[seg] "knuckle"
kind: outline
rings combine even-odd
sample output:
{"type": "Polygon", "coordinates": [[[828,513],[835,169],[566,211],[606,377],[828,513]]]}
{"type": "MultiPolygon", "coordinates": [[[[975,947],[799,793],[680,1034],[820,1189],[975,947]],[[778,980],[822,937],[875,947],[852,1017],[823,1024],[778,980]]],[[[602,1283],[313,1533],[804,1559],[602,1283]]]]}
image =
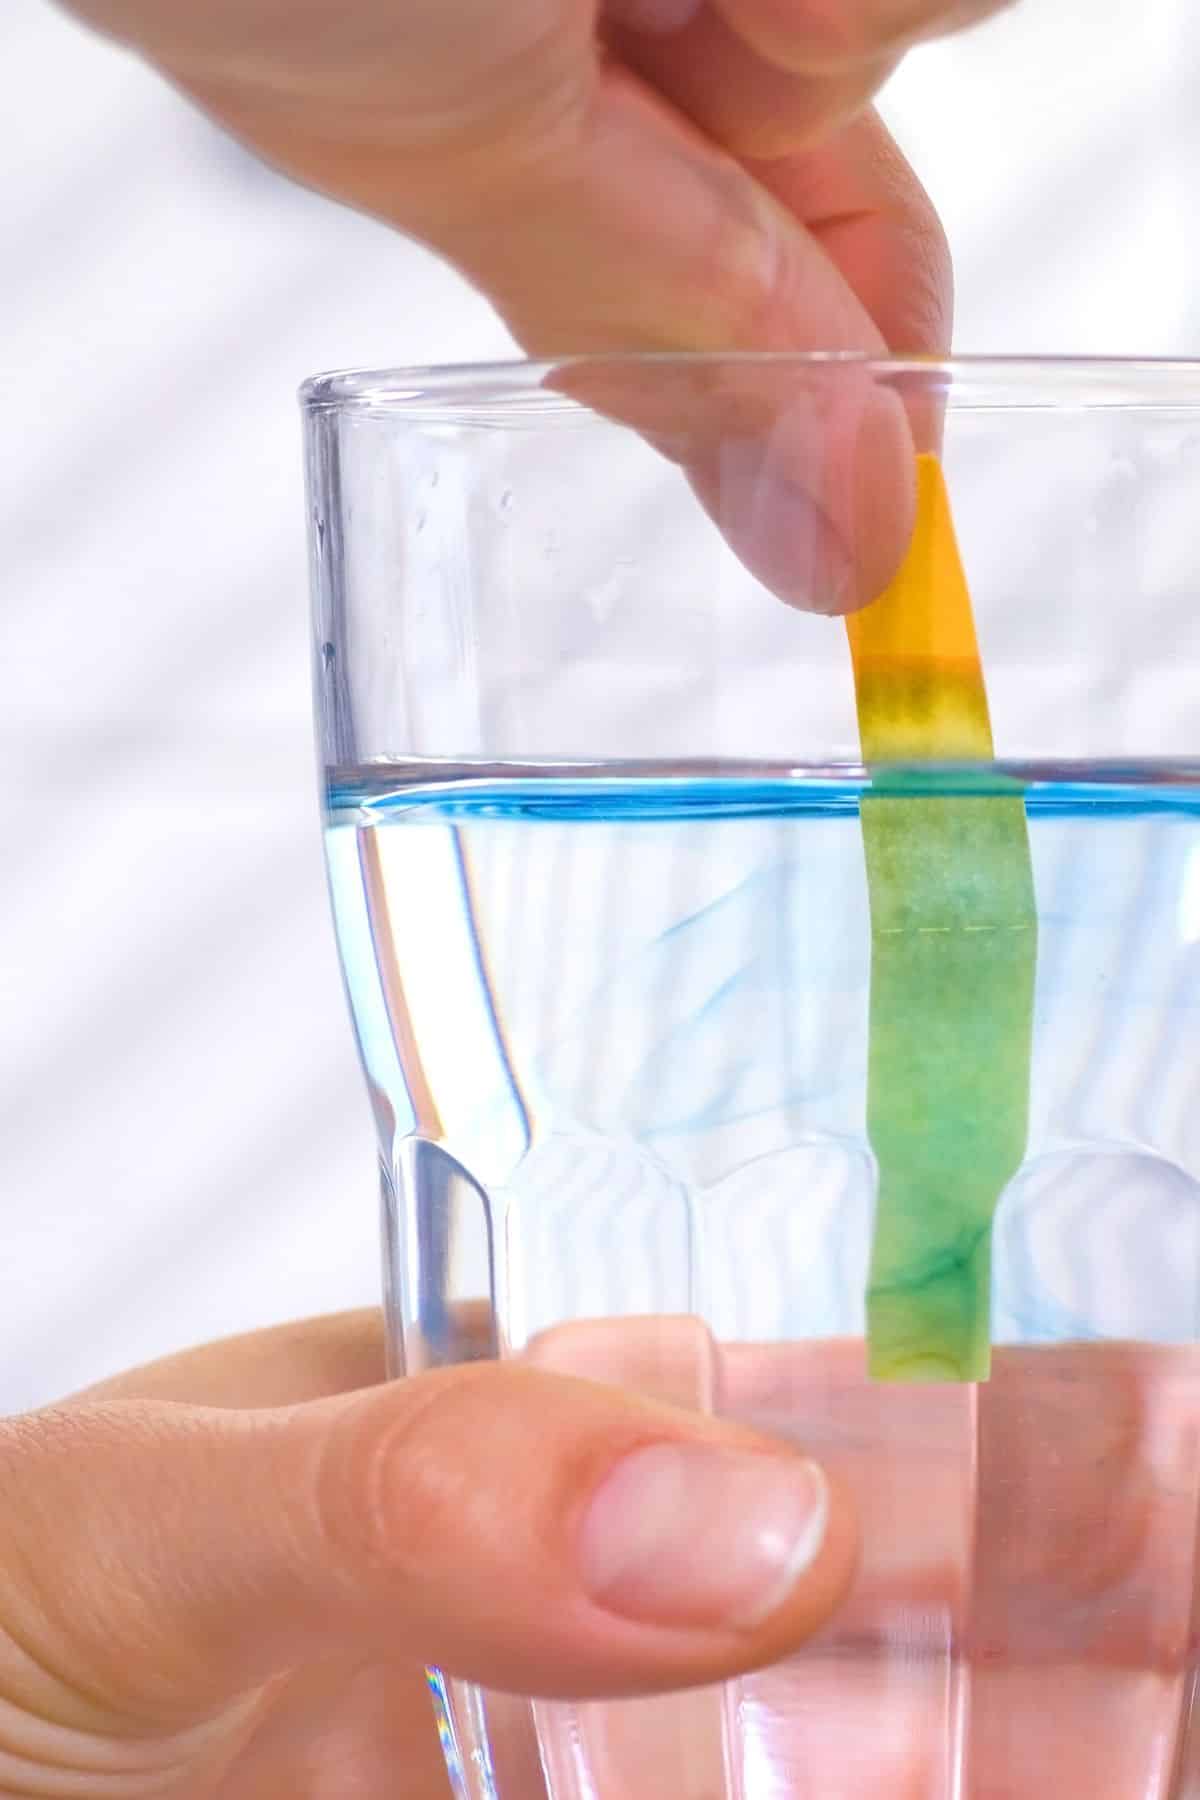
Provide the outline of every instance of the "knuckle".
{"type": "Polygon", "coordinates": [[[763,348],[770,327],[786,252],[781,221],[777,217],[774,202],[750,189],[739,169],[731,178],[729,203],[717,209],[712,230],[699,256],[700,266],[690,273],[690,286],[695,295],[696,326],[703,348],[763,348]]]}
{"type": "Polygon", "coordinates": [[[446,1380],[439,1376],[418,1379],[409,1393],[401,1383],[372,1396],[346,1414],[319,1453],[314,1481],[321,1539],[341,1567],[356,1580],[374,1573],[416,1584],[425,1579],[456,1550],[468,1476],[463,1450],[478,1439],[480,1428],[478,1382],[490,1373],[483,1365],[469,1365],[446,1380]]]}

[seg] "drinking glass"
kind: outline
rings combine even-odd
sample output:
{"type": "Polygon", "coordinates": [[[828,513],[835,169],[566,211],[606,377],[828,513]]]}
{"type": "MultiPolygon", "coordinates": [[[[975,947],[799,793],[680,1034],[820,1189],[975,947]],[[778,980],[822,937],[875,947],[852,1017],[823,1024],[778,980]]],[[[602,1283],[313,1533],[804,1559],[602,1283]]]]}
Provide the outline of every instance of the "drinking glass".
{"type": "MultiPolygon", "coordinates": [[[[341,961],[378,1134],[389,1355],[397,1377],[474,1357],[523,1358],[745,1421],[805,1447],[846,1484],[859,1506],[862,1559],[845,1605],[789,1660],[710,1690],[585,1705],[485,1693],[430,1672],[452,1781],[462,1800],[1137,1800],[1200,1795],[1195,1667],[1200,1438],[1200,364],[1134,362],[643,356],[322,376],[305,386],[317,718],[329,876],[341,961]],[[881,1158],[870,1106],[873,978],[882,966],[863,834],[900,794],[962,849],[963,807],[1023,809],[1033,890],[1028,982],[1022,1139],[994,1202],[980,1308],[992,1363],[969,1380],[918,1356],[905,1381],[874,1379],[866,1350],[881,1158]],[[975,615],[996,754],[988,761],[912,758],[896,779],[864,765],[843,610],[887,585],[909,540],[915,452],[940,454],[975,615]]],[[[1002,996],[966,964],[892,1021],[915,1069],[944,1004],[966,1031],[947,1127],[967,1149],[994,1119],[1002,996]]],[[[904,1092],[902,1056],[891,1099],[914,1118],[940,1096],[904,1092]]]]}

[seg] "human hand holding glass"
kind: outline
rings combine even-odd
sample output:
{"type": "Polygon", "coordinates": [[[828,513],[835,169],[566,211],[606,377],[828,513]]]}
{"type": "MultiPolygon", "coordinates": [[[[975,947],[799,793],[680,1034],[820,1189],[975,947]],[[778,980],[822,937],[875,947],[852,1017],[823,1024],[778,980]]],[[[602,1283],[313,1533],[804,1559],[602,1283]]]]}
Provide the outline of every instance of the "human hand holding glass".
{"type": "MultiPolygon", "coordinates": [[[[690,1665],[728,1674],[779,1653],[850,1588],[803,1658],[745,1678],[741,1692],[777,1735],[762,1750],[805,1774],[808,1792],[875,1800],[934,1791],[950,1693],[919,1642],[898,1662],[888,1623],[924,1615],[933,1648],[951,1624],[972,1555],[984,1600],[974,1690],[979,1791],[1023,1795],[1045,1789],[1115,1800],[1151,1791],[1169,1755],[1195,1580],[1189,1521],[1197,1484],[1191,1359],[1173,1352],[1028,1352],[1002,1357],[981,1413],[987,1511],[972,1532],[967,1389],[873,1389],[851,1345],[709,1347],[729,1410],[812,1451],[848,1500],[801,1591],[767,1630],[627,1628],[582,1604],[572,1562],[584,1524],[567,1466],[639,1426],[638,1403],[573,1383],[561,1430],[552,1379],[534,1374],[445,1382],[433,1412],[384,1387],[380,1319],[368,1314],[281,1328],[181,1355],[0,1430],[8,1577],[0,1605],[1,1780],[6,1790],[57,1795],[257,1797],[302,1792],[316,1800],[372,1800],[401,1777],[412,1800],[438,1800],[448,1789],[420,1662],[436,1654],[477,1676],[516,1666],[546,1691],[599,1695],[675,1686],[690,1665]],[[478,1420],[487,1407],[510,1427],[523,1411],[532,1437],[492,1466],[478,1420]],[[1048,1640],[1068,1611],[1076,1658],[1045,1693],[1048,1640]],[[1088,1538],[1075,1529],[1083,1489],[1104,1491],[1088,1538]],[[530,1502],[554,1494],[534,1530],[530,1502]],[[860,1562],[851,1567],[854,1511],[861,1536],[860,1562]]],[[[540,1360],[678,1385],[704,1343],[691,1320],[641,1320],[634,1340],[607,1320],[566,1328],[543,1345],[540,1360]]],[[[679,1783],[678,1742],[663,1714],[601,1699],[571,1707],[594,1756],[607,1760],[613,1794],[646,1800],[679,1783]]],[[[539,1792],[540,1762],[519,1708],[497,1712],[494,1747],[502,1792],[539,1792]]],[[[703,1691],[667,1703],[699,1708],[692,1781],[719,1787],[703,1691]]]]}

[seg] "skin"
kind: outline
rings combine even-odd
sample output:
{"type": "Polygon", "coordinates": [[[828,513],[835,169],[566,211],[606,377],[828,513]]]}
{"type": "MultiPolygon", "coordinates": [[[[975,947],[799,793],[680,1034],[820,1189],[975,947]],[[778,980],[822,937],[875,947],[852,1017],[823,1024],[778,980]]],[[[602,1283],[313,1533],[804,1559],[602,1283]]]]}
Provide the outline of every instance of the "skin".
{"type": "Polygon", "coordinates": [[[72,10],[102,30],[130,42],[260,154],[301,181],[387,221],[448,257],[489,295],[526,348],[538,354],[641,348],[938,349],[948,345],[951,276],[943,237],[929,202],[867,104],[909,43],[997,9],[924,0],[628,0],[604,9],[593,0],[536,0],[517,8],[488,0],[353,0],[336,7],[310,0],[79,0],[72,10]]]}
{"type": "Polygon", "coordinates": [[[857,1557],[852,1506],[834,1483],[828,1532],[815,1562],[786,1598],[753,1627],[693,1618],[677,1627],[624,1618],[588,1596],[579,1574],[580,1518],[605,1476],[630,1451],[684,1441],[796,1461],[796,1449],[751,1426],[727,1424],[548,1368],[475,1363],[386,1384],[380,1317],[369,1312],[290,1326],[202,1348],[115,1379],[50,1409],[0,1424],[0,1502],[6,1577],[0,1588],[0,1794],[196,1800],[219,1793],[223,1800],[373,1800],[405,1772],[405,1796],[445,1800],[447,1787],[421,1668],[427,1660],[489,1685],[550,1695],[625,1694],[699,1683],[776,1659],[822,1624],[843,1597],[857,1557]]]}
{"type": "MultiPolygon", "coordinates": [[[[540,357],[629,350],[945,352],[951,335],[951,266],[942,230],[928,199],[869,103],[908,45],[997,11],[998,0],[594,0],[401,0],[74,0],[73,10],[101,30],[130,43],[262,157],[298,180],[389,223],[441,253],[489,296],[524,349],[540,357]]],[[[913,447],[935,447],[937,418],[863,379],[841,382],[814,431],[812,390],[777,373],[728,382],[682,409],[673,387],[658,408],[642,376],[574,388],[581,398],[637,425],[685,466],[701,499],[749,567],[784,599],[815,611],[842,612],[869,602],[891,578],[909,540],[914,511],[913,447]]]]}

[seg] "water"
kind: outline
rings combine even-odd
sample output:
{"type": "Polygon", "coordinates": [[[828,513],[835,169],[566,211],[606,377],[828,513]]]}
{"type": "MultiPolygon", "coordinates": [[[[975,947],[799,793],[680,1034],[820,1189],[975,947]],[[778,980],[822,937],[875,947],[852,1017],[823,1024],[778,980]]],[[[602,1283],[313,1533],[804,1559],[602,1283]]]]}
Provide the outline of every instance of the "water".
{"type": "MultiPolygon", "coordinates": [[[[1191,1730],[1200,1431],[1200,779],[1189,769],[1021,770],[1033,857],[1039,943],[1028,1151],[996,1214],[992,1276],[993,1381],[982,1387],[885,1388],[866,1381],[861,1345],[875,1175],[864,1128],[870,935],[855,772],[598,770],[501,772],[421,768],[344,771],[330,789],[327,846],[339,943],[388,1173],[408,1222],[389,1264],[410,1369],[500,1349],[752,1420],[814,1448],[855,1491],[864,1525],[864,1562],[846,1610],[803,1656],[716,1693],[640,1704],[535,1708],[540,1749],[531,1775],[529,1721],[509,1703],[458,1693],[451,1704],[467,1794],[580,1800],[673,1791],[683,1800],[876,1800],[1157,1800],[1200,1793],[1200,1749],[1191,1730]]],[[[942,774],[939,792],[961,792],[964,777],[942,774]]]]}

